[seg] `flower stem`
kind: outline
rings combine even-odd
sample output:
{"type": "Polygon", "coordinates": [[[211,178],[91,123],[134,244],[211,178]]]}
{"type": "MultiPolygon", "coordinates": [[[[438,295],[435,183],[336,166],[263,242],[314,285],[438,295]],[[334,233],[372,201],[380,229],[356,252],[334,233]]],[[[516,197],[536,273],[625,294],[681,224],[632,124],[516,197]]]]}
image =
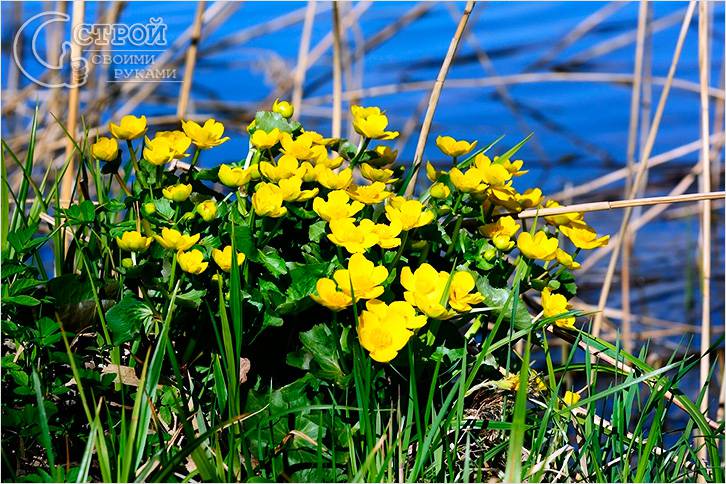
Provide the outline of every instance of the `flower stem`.
{"type": "Polygon", "coordinates": [[[187,172],[187,181],[190,181],[196,165],[199,159],[200,153],[201,151],[198,147],[195,151],[191,161],[190,164],[189,168],[187,172]]]}
{"type": "Polygon", "coordinates": [[[363,137],[359,145],[358,150],[356,154],[349,164],[351,168],[355,166],[367,148],[371,140],[371,139],[367,137],[363,137]]]}

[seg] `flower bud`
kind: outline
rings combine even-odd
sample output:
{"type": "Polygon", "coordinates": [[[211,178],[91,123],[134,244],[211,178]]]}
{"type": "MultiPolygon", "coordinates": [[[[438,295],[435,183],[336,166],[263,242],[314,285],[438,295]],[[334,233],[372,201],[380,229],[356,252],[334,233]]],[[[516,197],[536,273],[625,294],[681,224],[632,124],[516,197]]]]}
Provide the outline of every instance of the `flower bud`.
{"type": "Polygon", "coordinates": [[[152,202],[148,202],[143,205],[143,207],[144,213],[147,215],[151,215],[155,213],[156,212],[156,208],[154,203],[152,202]]]}
{"type": "Polygon", "coordinates": [[[496,254],[496,250],[492,248],[488,248],[490,249],[486,249],[484,253],[484,258],[485,260],[490,261],[495,258],[496,254]]]}
{"type": "Polygon", "coordinates": [[[124,258],[121,260],[121,264],[123,268],[129,269],[133,267],[134,265],[133,260],[130,258],[124,258]]]}
{"type": "Polygon", "coordinates": [[[273,111],[279,114],[285,118],[290,118],[294,112],[294,108],[290,102],[286,101],[280,101],[278,97],[273,104],[273,111]]]}
{"type": "Polygon", "coordinates": [[[448,186],[443,183],[438,182],[432,185],[430,189],[430,193],[433,198],[442,199],[447,198],[450,194],[450,190],[448,186]]]}
{"type": "Polygon", "coordinates": [[[205,222],[209,222],[215,219],[217,215],[217,205],[215,201],[210,199],[202,202],[196,206],[196,211],[201,217],[205,222]]]}

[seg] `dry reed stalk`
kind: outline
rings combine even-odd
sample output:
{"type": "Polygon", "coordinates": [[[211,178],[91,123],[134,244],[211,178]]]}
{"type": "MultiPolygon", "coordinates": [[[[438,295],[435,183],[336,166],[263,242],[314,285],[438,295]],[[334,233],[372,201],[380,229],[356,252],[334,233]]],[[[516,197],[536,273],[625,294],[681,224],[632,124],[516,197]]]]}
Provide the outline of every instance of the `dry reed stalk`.
{"type": "Polygon", "coordinates": [[[415,188],[419,172],[418,168],[422,162],[423,153],[431,126],[433,118],[445,80],[471,13],[476,3],[477,2],[469,0],[465,7],[449,46],[448,50],[433,86],[425,117],[423,122],[414,157],[413,164],[413,176],[406,188],[406,195],[410,196],[413,192],[415,188]]]}
{"type": "Polygon", "coordinates": [[[198,3],[192,28],[189,46],[186,53],[185,61],[184,74],[179,96],[176,113],[178,118],[181,119],[185,116],[189,101],[193,78],[197,55],[198,47],[201,37],[203,16],[205,4],[205,0],[200,0],[198,3]]]}
{"type": "MultiPolygon", "coordinates": [[[[626,153],[626,170],[627,170],[624,196],[627,197],[631,190],[633,179],[635,159],[635,153],[639,121],[641,86],[643,71],[643,63],[648,5],[647,0],[640,0],[638,15],[634,69],[634,80],[631,93],[630,116],[626,153]]],[[[630,230],[626,228],[624,235],[623,252],[621,264],[621,296],[623,312],[622,324],[623,334],[623,347],[627,353],[632,353],[630,310],[630,261],[634,239],[630,230]]]]}
{"type": "Polygon", "coordinates": [[[582,213],[607,210],[621,208],[630,208],[638,206],[644,206],[687,202],[708,200],[723,199],[726,195],[724,191],[712,192],[689,194],[674,196],[667,196],[651,197],[613,201],[594,202],[547,208],[533,209],[526,209],[518,214],[519,219],[530,218],[578,212],[582,213]]]}
{"type": "MultiPolygon", "coordinates": [[[[621,73],[565,72],[539,72],[502,75],[496,78],[471,78],[451,79],[447,81],[447,88],[466,89],[489,87],[500,85],[508,85],[549,82],[606,83],[630,85],[633,81],[633,74],[621,73]]],[[[374,97],[421,90],[430,90],[434,85],[435,81],[412,81],[414,82],[396,83],[388,84],[353,90],[343,92],[343,99],[348,100],[355,97],[374,97]]],[[[673,88],[697,94],[701,91],[698,83],[676,78],[669,80],[663,77],[653,77],[653,84],[663,86],[667,83],[673,88]]],[[[331,95],[323,95],[306,98],[305,102],[314,106],[331,102],[331,95]]],[[[725,98],[724,89],[709,87],[709,96],[719,100],[725,98]]]]}
{"type": "Polygon", "coordinates": [[[303,87],[308,66],[308,56],[316,8],[316,2],[312,0],[308,0],[308,4],[306,9],[301,38],[298,51],[297,64],[295,71],[292,98],[296,119],[300,119],[301,109],[301,104],[303,92],[303,87]]]}
{"type": "MultiPolygon", "coordinates": [[[[651,124],[645,146],[641,155],[641,160],[647,160],[651,154],[667,100],[686,36],[695,8],[695,0],[691,0],[683,20],[667,77],[667,81],[664,85],[653,120],[651,124]]],[[[631,206],[626,205],[619,231],[618,242],[614,247],[603,283],[597,308],[603,309],[606,305],[620,252],[624,233],[627,229],[632,213],[631,206]]],[[[640,189],[643,177],[648,166],[648,162],[640,164],[633,183],[629,197],[634,198],[640,189]]],[[[602,313],[597,312],[591,329],[594,336],[598,336],[602,322],[602,313]]]]}
{"type": "MultiPolygon", "coordinates": [[[[75,59],[80,59],[82,54],[82,47],[78,42],[73,33],[84,21],[84,0],[74,0],[72,7],[71,52],[71,86],[69,89],[67,127],[68,132],[74,137],[76,136],[78,122],[79,104],[79,84],[84,74],[81,70],[83,64],[75,59]]],[[[66,143],[66,159],[70,159],[69,163],[61,184],[60,198],[72,201],[74,193],[74,185],[76,168],[75,163],[75,149],[73,140],[67,138],[66,143]]]]}
{"type": "MultiPolygon", "coordinates": [[[[709,385],[710,359],[707,352],[710,345],[711,320],[710,316],[711,306],[710,280],[711,276],[711,208],[709,200],[704,200],[701,204],[701,234],[700,238],[701,262],[701,291],[702,295],[701,308],[701,332],[700,349],[701,353],[700,368],[700,387],[706,391],[700,405],[700,411],[708,417],[710,396],[708,389],[709,385]]],[[[699,77],[701,87],[700,100],[700,122],[702,145],[700,156],[701,165],[700,186],[700,191],[710,191],[711,187],[709,131],[709,101],[706,91],[709,84],[709,77],[710,66],[709,53],[708,4],[703,0],[699,0],[698,32],[699,44],[698,54],[699,77]]],[[[706,449],[704,444],[698,452],[699,459],[704,463],[708,462],[706,449]]],[[[705,482],[705,476],[699,475],[699,480],[705,482]]],[[[696,442],[705,443],[700,437],[696,442]]]]}
{"type": "Polygon", "coordinates": [[[333,2],[332,15],[333,53],[333,95],[332,118],[331,134],[333,138],[339,138],[341,133],[342,119],[342,64],[341,66],[342,58],[341,52],[342,46],[340,19],[338,2],[333,2]]]}
{"type": "MultiPolygon", "coordinates": [[[[609,245],[600,248],[593,252],[581,265],[580,272],[585,272],[594,266],[603,257],[611,252],[618,244],[619,236],[617,235],[611,238],[609,245]]],[[[631,229],[636,231],[653,220],[670,207],[670,204],[661,204],[653,207],[647,211],[632,223],[631,229]]],[[[700,162],[670,191],[669,196],[678,196],[684,193],[696,180],[696,176],[700,171],[700,162]]]]}

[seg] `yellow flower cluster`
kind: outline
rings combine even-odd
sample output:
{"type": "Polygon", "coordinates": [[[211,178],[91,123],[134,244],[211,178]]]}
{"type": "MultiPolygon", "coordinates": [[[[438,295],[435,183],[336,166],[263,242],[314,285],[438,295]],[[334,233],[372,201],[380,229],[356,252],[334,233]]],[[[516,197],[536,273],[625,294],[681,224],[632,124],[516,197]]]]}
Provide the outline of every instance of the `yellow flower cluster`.
{"type": "Polygon", "coordinates": [[[438,271],[429,264],[425,263],[418,267],[415,271],[411,271],[410,267],[404,267],[401,272],[400,281],[405,290],[404,295],[405,300],[433,319],[448,319],[459,313],[471,311],[473,305],[483,302],[483,296],[477,292],[472,292],[475,288],[475,281],[472,275],[467,271],[458,271],[451,274],[445,271],[438,271]],[[447,305],[454,310],[448,309],[447,305]]]}

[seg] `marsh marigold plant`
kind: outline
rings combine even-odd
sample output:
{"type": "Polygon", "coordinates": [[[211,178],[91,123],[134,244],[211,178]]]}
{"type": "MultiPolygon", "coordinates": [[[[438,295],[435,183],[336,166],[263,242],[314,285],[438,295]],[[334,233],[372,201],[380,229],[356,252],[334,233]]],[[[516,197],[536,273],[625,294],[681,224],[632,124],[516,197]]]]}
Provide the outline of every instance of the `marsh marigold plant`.
{"type": "MultiPolygon", "coordinates": [[[[545,340],[550,329],[577,338],[583,323],[570,302],[576,292],[574,276],[581,253],[609,243],[577,213],[522,219],[519,212],[558,205],[538,188],[525,186],[526,164],[516,156],[522,142],[508,149],[496,144],[438,134],[431,157],[420,164],[401,162],[391,144],[399,135],[385,110],[372,106],[351,106],[352,139],[328,138],[295,120],[293,105],[278,98],[270,111],[260,111],[246,127],[228,126],[217,120],[188,120],[156,133],[144,116],[126,116],[109,124],[107,132],[78,145],[90,175],[79,182],[80,194],[98,193],[98,201],[83,200],[56,213],[68,230],[69,258],[58,267],[78,262],[75,272],[49,288],[46,302],[62,301],[64,293],[98,301],[100,310],[88,312],[74,330],[93,324],[103,357],[90,359],[72,379],[93,388],[82,395],[100,395],[105,403],[86,406],[94,439],[105,446],[98,456],[117,455],[97,468],[114,480],[174,478],[164,467],[193,469],[205,480],[380,480],[392,458],[416,481],[418,465],[406,459],[428,459],[426,443],[453,397],[470,398],[463,385],[513,393],[522,387],[516,372],[528,368],[514,343],[525,338],[545,340]],[[124,419],[127,408],[135,423],[104,431],[108,411],[124,419]],[[242,135],[247,149],[224,158],[219,147],[242,135]],[[115,393],[127,386],[120,372],[136,375],[133,398],[115,393]],[[198,446],[186,453],[166,454],[178,440],[198,446]],[[416,453],[393,451],[403,437],[417,449],[416,453]],[[158,449],[159,458],[142,458],[143,449],[158,449]],[[132,475],[139,462],[149,467],[132,475]],[[112,369],[92,374],[97,365],[112,369]]],[[[562,399],[565,392],[532,371],[526,391],[562,399]]],[[[62,319],[83,305],[78,301],[46,311],[62,319]]],[[[87,342],[70,341],[69,352],[87,342]]]]}

